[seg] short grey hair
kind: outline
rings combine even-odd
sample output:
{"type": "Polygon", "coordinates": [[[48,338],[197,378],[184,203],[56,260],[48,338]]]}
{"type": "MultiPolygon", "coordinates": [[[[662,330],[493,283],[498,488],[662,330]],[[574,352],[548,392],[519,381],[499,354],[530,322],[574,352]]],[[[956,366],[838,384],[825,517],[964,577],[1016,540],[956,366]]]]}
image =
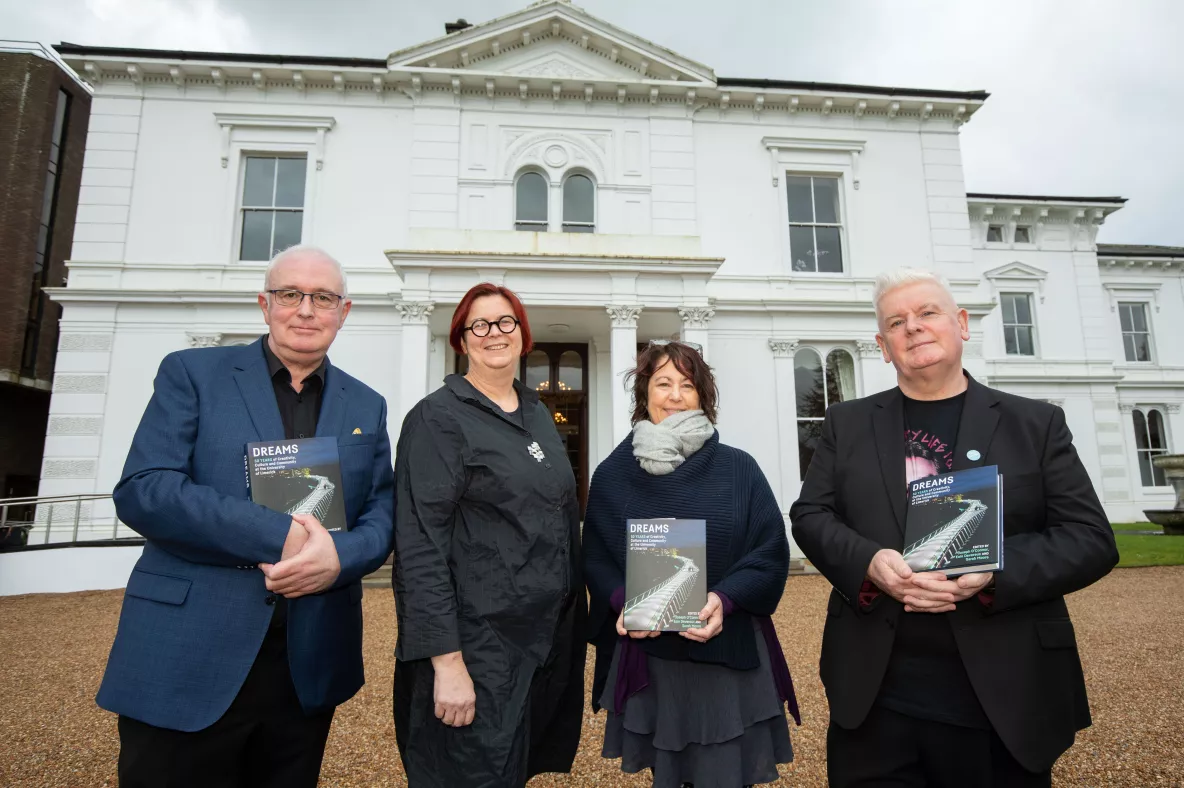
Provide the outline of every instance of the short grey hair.
{"type": "Polygon", "coordinates": [[[924,269],[903,267],[879,274],[875,280],[873,290],[873,301],[877,320],[881,319],[880,308],[880,302],[887,293],[904,286],[920,282],[935,283],[949,296],[952,302],[957,302],[947,280],[940,274],[934,271],[924,269]]]}
{"type": "Polygon", "coordinates": [[[300,244],[291,246],[275,255],[270,262],[265,272],[264,291],[271,289],[271,279],[273,271],[281,262],[298,257],[314,257],[331,264],[339,275],[342,291],[340,295],[348,298],[348,288],[346,274],[342,265],[322,248],[311,245],[300,244]]]}

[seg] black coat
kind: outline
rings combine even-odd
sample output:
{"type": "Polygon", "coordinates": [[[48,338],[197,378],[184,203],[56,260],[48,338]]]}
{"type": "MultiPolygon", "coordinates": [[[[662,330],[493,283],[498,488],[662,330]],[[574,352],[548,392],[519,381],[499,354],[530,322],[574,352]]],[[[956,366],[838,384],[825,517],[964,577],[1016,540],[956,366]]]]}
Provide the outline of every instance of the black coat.
{"type": "MultiPolygon", "coordinates": [[[[1004,568],[995,575],[994,602],[989,608],[972,596],[947,614],[967,675],[992,726],[1016,760],[1031,771],[1045,771],[1073,743],[1075,732],[1091,722],[1073,628],[1063,596],[1101,579],[1118,561],[1113,532],[1075,448],[1061,408],[991,389],[970,379],[960,423],[953,470],[996,465],[1003,477],[1004,568]],[[977,461],[967,459],[970,449],[981,453],[977,461]]],[[[899,388],[828,408],[817,449],[797,501],[791,509],[793,536],[807,556],[834,587],[829,601],[820,666],[833,721],[845,729],[860,726],[876,698],[893,646],[895,627],[904,606],[882,594],[868,611],[858,606],[858,594],[872,556],[881,548],[903,549],[906,499],[903,399],[899,388]]]]}
{"type": "Polygon", "coordinates": [[[506,414],[459,375],[449,375],[444,386],[417,404],[405,418],[397,450],[394,585],[398,625],[394,700],[397,741],[411,788],[520,788],[535,773],[570,770],[578,745],[582,719],[585,646],[581,637],[587,612],[579,553],[579,509],[574,475],[550,413],[534,393],[515,382],[525,426],[506,414]],[[476,714],[472,726],[451,729],[434,717],[432,656],[460,650],[476,690],[476,714]]]}

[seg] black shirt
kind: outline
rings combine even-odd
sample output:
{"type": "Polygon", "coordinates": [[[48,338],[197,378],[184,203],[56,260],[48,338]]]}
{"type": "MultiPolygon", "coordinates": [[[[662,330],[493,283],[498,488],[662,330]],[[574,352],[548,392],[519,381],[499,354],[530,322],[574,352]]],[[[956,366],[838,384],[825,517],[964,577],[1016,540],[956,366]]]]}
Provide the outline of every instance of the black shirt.
{"type": "MultiPolygon", "coordinates": [[[[948,613],[902,613],[899,619],[893,649],[877,703],[896,712],[918,718],[988,730],[990,725],[975,694],[958,651],[948,613]]],[[[922,401],[904,397],[906,469],[906,487],[900,494],[907,495],[907,484],[917,479],[944,473],[952,468],[960,421],[965,397],[964,393],[944,400],[922,401]]]]}
{"type": "MultiPolygon", "coordinates": [[[[264,338],[262,345],[277,402],[284,428],[286,440],[315,437],[323,393],[326,365],[324,361],[304,379],[301,391],[297,392],[292,385],[291,373],[269,348],[269,336],[264,338]]],[[[275,610],[271,623],[273,629],[286,626],[287,616],[287,599],[280,595],[275,595],[275,610]]]]}

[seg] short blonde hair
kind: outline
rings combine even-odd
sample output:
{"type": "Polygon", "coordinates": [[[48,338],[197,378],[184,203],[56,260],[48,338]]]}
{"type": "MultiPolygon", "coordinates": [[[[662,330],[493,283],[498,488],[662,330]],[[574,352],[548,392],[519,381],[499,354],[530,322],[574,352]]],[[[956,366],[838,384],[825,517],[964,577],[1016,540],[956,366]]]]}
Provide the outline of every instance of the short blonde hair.
{"type": "Polygon", "coordinates": [[[890,271],[884,272],[876,277],[873,289],[873,300],[877,321],[881,318],[880,307],[881,300],[887,293],[904,286],[921,282],[928,282],[937,284],[949,297],[956,306],[957,302],[945,277],[934,271],[924,269],[903,267],[890,271]]]}

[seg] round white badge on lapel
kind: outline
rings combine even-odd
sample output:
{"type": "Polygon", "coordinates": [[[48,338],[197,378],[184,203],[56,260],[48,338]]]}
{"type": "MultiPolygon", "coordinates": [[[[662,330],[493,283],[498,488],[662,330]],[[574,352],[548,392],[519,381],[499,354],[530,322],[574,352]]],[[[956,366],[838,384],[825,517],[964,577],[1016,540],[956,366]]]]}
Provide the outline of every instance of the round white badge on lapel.
{"type": "Polygon", "coordinates": [[[971,461],[977,461],[981,458],[981,454],[978,450],[972,449],[966,453],[967,458],[971,461]]]}

